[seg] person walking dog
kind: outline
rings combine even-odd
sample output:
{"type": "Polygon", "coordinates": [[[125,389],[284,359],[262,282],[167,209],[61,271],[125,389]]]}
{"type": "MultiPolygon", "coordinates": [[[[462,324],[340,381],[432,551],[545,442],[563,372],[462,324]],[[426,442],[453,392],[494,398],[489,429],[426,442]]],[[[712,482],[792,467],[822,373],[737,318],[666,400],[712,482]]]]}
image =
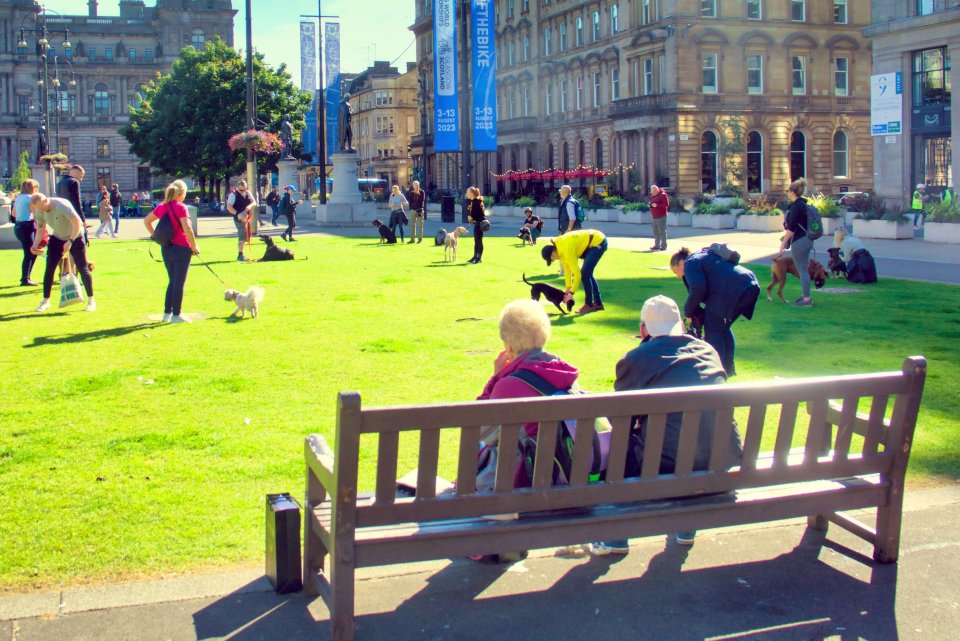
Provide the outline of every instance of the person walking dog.
{"type": "Polygon", "coordinates": [[[467,188],[465,197],[468,203],[468,222],[474,224],[474,257],[467,262],[475,264],[482,262],[482,255],[484,250],[483,239],[484,232],[489,229],[490,223],[486,220],[484,202],[478,187],[472,186],[467,188]]]}
{"type": "Polygon", "coordinates": [[[553,240],[542,248],[541,255],[549,267],[553,261],[558,260],[562,263],[566,287],[563,301],[568,302],[578,290],[582,282],[585,293],[585,303],[576,313],[581,314],[604,310],[600,290],[594,275],[595,268],[607,249],[608,245],[605,235],[601,231],[590,229],[580,229],[566,233],[553,240]],[[584,260],[581,268],[579,259],[584,260]]]}
{"type": "Polygon", "coordinates": [[[251,232],[250,228],[252,224],[252,213],[257,204],[255,197],[249,192],[246,180],[240,178],[235,189],[228,194],[227,205],[227,210],[233,217],[237,231],[238,247],[238,262],[245,262],[245,257],[243,252],[244,246],[249,240],[251,232]]]}
{"type": "Polygon", "coordinates": [[[176,180],[165,189],[164,202],[144,218],[144,224],[150,235],[154,235],[155,228],[154,223],[166,216],[170,217],[173,229],[172,243],[162,247],[161,252],[168,277],[162,321],[172,323],[188,323],[192,321],[182,315],[182,304],[185,284],[192,256],[200,253],[193,232],[188,211],[183,204],[187,191],[187,186],[182,180],[176,180]]]}
{"type": "Polygon", "coordinates": [[[389,225],[391,231],[397,236],[397,228],[399,228],[399,237],[401,244],[404,240],[404,227],[406,216],[405,210],[409,205],[408,201],[402,193],[398,185],[391,186],[391,194],[388,201],[388,205],[391,211],[389,225]]]}

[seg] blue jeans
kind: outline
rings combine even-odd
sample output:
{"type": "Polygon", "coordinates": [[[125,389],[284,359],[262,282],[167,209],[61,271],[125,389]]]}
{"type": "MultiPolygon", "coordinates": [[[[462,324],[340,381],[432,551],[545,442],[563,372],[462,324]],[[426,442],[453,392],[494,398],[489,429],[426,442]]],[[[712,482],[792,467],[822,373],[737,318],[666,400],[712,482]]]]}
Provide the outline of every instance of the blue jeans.
{"type": "MultiPolygon", "coordinates": [[[[628,539],[624,539],[622,540],[611,540],[603,542],[606,546],[610,547],[619,548],[624,548],[628,547],[628,539]]],[[[696,536],[697,531],[693,531],[677,533],[683,535],[687,535],[688,538],[692,538],[696,536]]]]}
{"type": "Polygon", "coordinates": [[[594,271],[597,264],[604,254],[608,247],[608,243],[605,238],[599,245],[588,250],[584,256],[581,270],[582,282],[584,287],[585,297],[585,304],[590,305],[597,305],[602,304],[601,296],[599,287],[594,275],[594,271]]]}
{"type": "Polygon", "coordinates": [[[808,237],[805,236],[791,243],[790,252],[794,260],[795,265],[801,281],[802,297],[806,299],[810,298],[809,256],[814,244],[808,237]]]}
{"type": "Polygon", "coordinates": [[[722,364],[728,376],[735,375],[734,357],[735,347],[735,339],[731,327],[732,322],[728,322],[719,315],[711,312],[710,306],[705,309],[703,328],[704,332],[704,340],[716,349],[722,364]]]}
{"type": "Polygon", "coordinates": [[[279,211],[277,205],[269,205],[272,212],[272,225],[277,227],[278,216],[279,218],[279,211]]]}
{"type": "Polygon", "coordinates": [[[119,226],[119,222],[121,215],[121,206],[113,209],[114,230],[114,234],[118,233],[119,226]]]}
{"type": "Polygon", "coordinates": [[[161,252],[168,275],[168,284],[165,295],[164,314],[180,315],[182,310],[182,302],[184,294],[184,288],[192,256],[192,250],[188,247],[184,247],[180,245],[170,245],[162,247],[161,252]]]}

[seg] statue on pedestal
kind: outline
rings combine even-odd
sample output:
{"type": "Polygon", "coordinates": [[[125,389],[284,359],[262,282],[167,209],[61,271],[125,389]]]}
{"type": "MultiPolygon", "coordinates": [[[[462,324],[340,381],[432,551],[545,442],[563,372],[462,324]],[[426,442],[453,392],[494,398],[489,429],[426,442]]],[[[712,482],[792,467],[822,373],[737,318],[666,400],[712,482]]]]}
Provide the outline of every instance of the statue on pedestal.
{"type": "Polygon", "coordinates": [[[293,133],[291,124],[290,124],[288,115],[284,115],[282,119],[281,133],[280,135],[281,143],[283,147],[282,156],[283,159],[293,159],[293,156],[291,152],[293,141],[293,133]]]}
{"type": "Polygon", "coordinates": [[[350,93],[345,93],[339,106],[338,113],[338,121],[339,147],[341,151],[352,152],[356,151],[352,146],[352,108],[349,102],[350,97],[350,93]]]}
{"type": "Polygon", "coordinates": [[[40,165],[42,156],[48,155],[49,152],[47,139],[46,128],[44,124],[41,124],[37,131],[38,140],[37,143],[37,151],[36,164],[40,165]]]}

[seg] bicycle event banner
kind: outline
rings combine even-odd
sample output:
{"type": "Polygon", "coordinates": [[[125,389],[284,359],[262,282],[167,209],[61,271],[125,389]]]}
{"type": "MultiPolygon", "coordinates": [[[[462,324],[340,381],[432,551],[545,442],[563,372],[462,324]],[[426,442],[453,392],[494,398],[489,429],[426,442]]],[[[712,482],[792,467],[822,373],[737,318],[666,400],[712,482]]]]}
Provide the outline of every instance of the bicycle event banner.
{"type": "Polygon", "coordinates": [[[325,121],[326,143],[328,156],[339,152],[338,114],[341,95],[340,86],[340,24],[333,22],[329,22],[325,24],[324,37],[325,75],[326,84],[325,89],[325,121]]]}
{"type": "Polygon", "coordinates": [[[472,27],[471,40],[472,48],[473,106],[472,112],[473,146],[474,151],[497,151],[495,75],[496,65],[496,56],[494,42],[494,2],[490,0],[472,0],[472,27]]]}
{"type": "Polygon", "coordinates": [[[433,0],[434,16],[434,66],[435,94],[434,115],[435,120],[434,133],[434,147],[437,152],[460,151],[460,146],[457,83],[456,9],[456,0],[433,0]]]}
{"type": "Polygon", "coordinates": [[[317,162],[316,147],[317,140],[316,99],[317,92],[316,71],[316,25],[312,22],[300,22],[300,37],[301,91],[308,92],[312,98],[310,108],[306,115],[306,126],[302,136],[302,152],[312,154],[313,162],[317,162]]]}

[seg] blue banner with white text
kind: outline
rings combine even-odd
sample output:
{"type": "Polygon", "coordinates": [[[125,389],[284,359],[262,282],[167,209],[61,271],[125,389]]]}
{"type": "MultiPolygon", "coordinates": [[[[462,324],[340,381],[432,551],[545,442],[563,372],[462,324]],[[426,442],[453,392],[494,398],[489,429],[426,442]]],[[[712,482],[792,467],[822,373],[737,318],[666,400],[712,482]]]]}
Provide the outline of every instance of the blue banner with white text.
{"type": "MultiPolygon", "coordinates": [[[[316,79],[316,26],[313,22],[300,22],[300,28],[301,78],[300,89],[314,97],[316,93],[317,84],[316,79]]],[[[317,163],[317,131],[316,104],[315,99],[311,101],[310,108],[305,117],[305,128],[302,134],[302,152],[311,154],[311,163],[317,163]]]]}
{"type": "Polygon", "coordinates": [[[436,152],[460,151],[458,92],[457,87],[456,0],[434,0],[434,97],[434,145],[436,152]]]}
{"type": "Polygon", "coordinates": [[[325,66],[324,70],[325,90],[325,125],[327,156],[340,151],[339,146],[338,115],[341,95],[340,82],[340,23],[326,23],[324,33],[324,46],[325,66]]]}
{"type": "Polygon", "coordinates": [[[473,147],[474,151],[496,151],[497,147],[495,75],[496,67],[496,52],[494,38],[495,7],[493,0],[472,0],[472,31],[471,36],[472,60],[473,98],[472,113],[473,147]]]}

